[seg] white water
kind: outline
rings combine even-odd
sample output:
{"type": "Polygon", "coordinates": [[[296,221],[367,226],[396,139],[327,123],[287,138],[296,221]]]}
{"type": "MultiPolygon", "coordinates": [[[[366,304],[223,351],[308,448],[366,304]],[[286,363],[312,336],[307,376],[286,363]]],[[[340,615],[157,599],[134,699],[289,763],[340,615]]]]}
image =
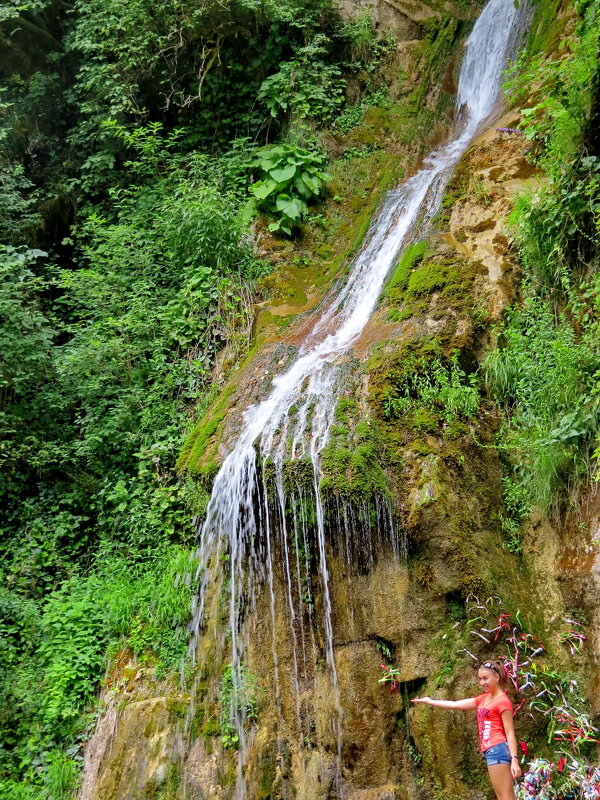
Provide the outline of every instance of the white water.
{"type": "MultiPolygon", "coordinates": [[[[194,608],[192,654],[196,656],[199,634],[209,621],[217,618],[219,592],[214,590],[227,568],[229,629],[234,680],[243,692],[244,674],[243,661],[246,642],[243,619],[265,579],[269,588],[273,635],[272,652],[278,707],[280,703],[279,684],[282,677],[277,655],[274,562],[275,524],[279,527],[278,539],[284,550],[282,569],[293,654],[292,679],[297,697],[297,735],[302,742],[299,675],[306,674],[307,652],[303,624],[297,625],[292,595],[301,579],[301,565],[297,547],[295,563],[288,549],[288,540],[298,541],[298,510],[295,499],[292,530],[288,532],[282,466],[285,458],[310,457],[313,467],[319,573],[321,584],[325,657],[330,676],[335,708],[332,726],[337,738],[337,795],[341,796],[341,736],[342,712],[335,664],[323,509],[318,487],[320,474],[319,454],[327,442],[338,396],[339,360],[357,340],[371,316],[387,276],[403,249],[435,214],[449,175],[481,126],[496,110],[503,66],[516,29],[518,13],[511,0],[490,0],[480,15],[467,42],[459,79],[455,133],[451,141],[429,155],[420,171],[388,195],[351,268],[346,285],[329,302],[287,370],[274,379],[267,398],[246,410],[239,437],[216,477],[200,539],[198,576],[202,576],[194,608]],[[258,486],[257,449],[263,459],[270,458],[274,464],[278,511],[275,519],[269,509],[266,486],[258,486]],[[257,493],[263,497],[257,505],[257,493]]],[[[245,798],[243,771],[246,753],[244,702],[234,694],[231,710],[239,735],[238,800],[245,798]]],[[[312,635],[313,656],[317,653],[312,635]]]]}

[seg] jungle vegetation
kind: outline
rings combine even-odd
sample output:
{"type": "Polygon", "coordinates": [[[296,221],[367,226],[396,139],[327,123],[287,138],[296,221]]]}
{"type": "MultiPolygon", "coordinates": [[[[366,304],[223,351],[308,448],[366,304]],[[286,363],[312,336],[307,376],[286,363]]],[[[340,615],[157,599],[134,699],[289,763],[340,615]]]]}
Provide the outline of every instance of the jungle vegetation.
{"type": "MultiPolygon", "coordinates": [[[[190,425],[215,396],[210,377],[215,355],[227,341],[239,356],[250,346],[253,293],[270,266],[254,253],[250,223],[258,210],[266,214],[273,230],[291,236],[326,189],[330,156],[323,131],[350,128],[371,104],[386,100],[379,69],[392,45],[378,36],[368,15],[343,23],[326,0],[175,0],[159,4],[141,0],[7,0],[0,11],[0,797],[12,800],[67,800],[76,786],[84,743],[99,711],[95,699],[99,682],[117,649],[125,647],[161,679],[178,669],[186,652],[190,589],[175,582],[193,552],[193,517],[201,515],[208,498],[203,488],[175,472],[174,464],[190,425]],[[354,81],[361,89],[351,100],[347,88],[354,81]]],[[[538,101],[526,110],[524,132],[548,181],[540,194],[519,199],[514,213],[523,272],[523,302],[510,311],[485,366],[482,384],[504,410],[502,445],[506,466],[507,536],[517,550],[521,522],[534,505],[548,508],[590,470],[600,416],[598,397],[600,284],[597,269],[600,240],[600,125],[597,3],[576,1],[578,29],[555,58],[557,42],[535,35],[509,81],[508,94],[517,105],[538,84],[538,101]]],[[[424,384],[429,397],[450,380],[440,367],[424,384]]],[[[423,30],[435,54],[436,29],[423,30]]],[[[557,2],[538,0],[550,16],[557,2]]]]}
{"type": "Polygon", "coordinates": [[[227,342],[239,356],[249,345],[252,297],[257,282],[271,267],[254,254],[249,224],[259,208],[269,215],[272,228],[291,234],[323,192],[328,158],[318,135],[344,109],[346,81],[362,73],[363,100],[375,87],[376,71],[390,44],[376,36],[369,16],[345,24],[324,0],[195,0],[191,2],[10,0],[0,8],[0,270],[0,465],[0,798],[70,798],[81,765],[81,747],[98,713],[94,697],[112,653],[123,647],[153,669],[157,680],[178,670],[186,653],[190,590],[174,581],[184,570],[194,542],[193,518],[206,506],[206,491],[176,474],[173,466],[191,422],[212,399],[211,371],[215,353],[227,342]]]}

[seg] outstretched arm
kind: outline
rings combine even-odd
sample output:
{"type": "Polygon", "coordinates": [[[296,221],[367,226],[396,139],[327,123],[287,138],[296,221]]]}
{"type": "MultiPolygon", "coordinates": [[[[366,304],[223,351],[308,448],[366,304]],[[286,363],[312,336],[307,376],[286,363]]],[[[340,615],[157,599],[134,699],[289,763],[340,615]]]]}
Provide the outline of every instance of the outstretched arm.
{"type": "Polygon", "coordinates": [[[410,701],[414,703],[420,703],[436,707],[453,709],[456,710],[474,710],[476,707],[475,698],[467,698],[455,701],[447,700],[438,700],[427,697],[423,697],[421,698],[415,698],[410,701]]]}

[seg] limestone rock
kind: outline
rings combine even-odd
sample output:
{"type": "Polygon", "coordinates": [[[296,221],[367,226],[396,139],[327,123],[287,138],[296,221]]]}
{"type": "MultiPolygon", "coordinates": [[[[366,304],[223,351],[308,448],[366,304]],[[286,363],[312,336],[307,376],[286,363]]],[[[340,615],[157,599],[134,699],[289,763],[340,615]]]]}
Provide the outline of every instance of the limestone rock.
{"type": "Polygon", "coordinates": [[[181,751],[177,726],[177,720],[169,710],[168,700],[164,697],[156,697],[129,703],[119,714],[112,704],[100,719],[86,750],[82,785],[79,794],[79,800],[142,800],[144,794],[165,782],[170,766],[178,761],[181,751]]]}
{"type": "Polygon", "coordinates": [[[198,800],[221,800],[222,790],[218,784],[217,775],[217,756],[215,752],[208,754],[205,749],[202,739],[197,739],[187,756],[184,780],[187,793],[198,800]]]}
{"type": "Polygon", "coordinates": [[[355,0],[334,0],[333,6],[344,19],[354,19],[366,12],[371,12],[375,27],[383,32],[391,32],[398,42],[419,38],[419,23],[440,15],[440,12],[433,8],[432,5],[418,0],[355,0]]]}

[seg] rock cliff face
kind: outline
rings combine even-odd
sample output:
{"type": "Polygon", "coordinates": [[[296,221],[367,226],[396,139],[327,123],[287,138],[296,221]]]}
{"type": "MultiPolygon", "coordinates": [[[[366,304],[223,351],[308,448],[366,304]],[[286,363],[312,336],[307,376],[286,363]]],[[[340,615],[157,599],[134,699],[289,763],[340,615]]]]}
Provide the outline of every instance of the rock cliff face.
{"type": "Polygon", "coordinates": [[[391,32],[398,41],[405,41],[419,38],[420,29],[418,24],[440,15],[443,9],[442,3],[437,7],[435,3],[417,2],[403,2],[403,0],[379,0],[374,3],[363,0],[356,2],[348,2],[348,0],[335,0],[333,6],[340,15],[347,19],[355,19],[366,13],[370,13],[377,28],[382,31],[391,32]]]}
{"type": "MultiPolygon", "coordinates": [[[[448,187],[420,263],[409,274],[435,275],[412,292],[394,293],[394,276],[347,363],[347,388],[323,462],[331,619],[337,687],[332,686],[323,625],[325,599],[316,559],[290,549],[296,564],[305,558],[306,572],[296,583],[286,579],[286,549],[274,554],[273,586],[262,585],[244,623],[249,632],[244,667],[253,678],[252,713],[248,716],[245,782],[247,800],[335,798],[341,780],[345,800],[415,800],[421,798],[476,800],[489,796],[471,718],[409,705],[415,693],[452,697],[478,694],[472,659],[493,656],[496,646],[475,633],[465,612],[465,600],[488,601],[488,608],[516,615],[543,640],[556,664],[566,661],[552,634],[555,623],[575,606],[588,610],[591,631],[600,621],[599,507],[596,495],[589,497],[585,519],[552,523],[544,517],[533,521],[525,536],[521,563],[502,546],[502,468],[494,443],[499,421],[490,403],[475,422],[448,427],[425,419],[410,425],[386,418],[381,405],[407,359],[428,352],[446,357],[458,350],[464,369],[473,370],[493,337],[493,325],[519,292],[508,219],[513,193],[540,180],[526,159],[526,143],[517,135],[496,130],[514,127],[518,117],[509,113],[476,140],[459,164],[448,187]],[[398,693],[379,683],[382,661],[395,667],[398,693]]],[[[216,645],[212,631],[205,631],[198,644],[201,651],[190,716],[181,711],[190,698],[156,696],[120,704],[117,698],[99,724],[89,748],[80,800],[140,800],[152,797],[221,800],[235,797],[237,774],[235,749],[223,741],[220,720],[227,652],[216,645]]],[[[276,297],[259,311],[292,320],[281,336],[263,335],[263,343],[236,373],[206,418],[192,470],[206,482],[229,448],[245,407],[263,395],[268,377],[296,352],[309,311],[303,303],[285,308],[276,297]]],[[[373,8],[378,23],[404,41],[419,37],[420,23],[449,10],[431,4],[381,0],[373,8]]],[[[595,634],[589,656],[581,656],[575,666],[590,670],[589,692],[600,712],[600,641],[595,634]]],[[[290,462],[285,468],[300,490],[311,477],[301,464],[290,462]]],[[[314,548],[311,517],[315,507],[305,504],[305,547],[314,548]]],[[[341,14],[359,14],[363,5],[340,2],[341,14]]],[[[538,735],[524,719],[519,736],[538,735]]],[[[323,294],[314,283],[311,309],[323,294]]]]}

